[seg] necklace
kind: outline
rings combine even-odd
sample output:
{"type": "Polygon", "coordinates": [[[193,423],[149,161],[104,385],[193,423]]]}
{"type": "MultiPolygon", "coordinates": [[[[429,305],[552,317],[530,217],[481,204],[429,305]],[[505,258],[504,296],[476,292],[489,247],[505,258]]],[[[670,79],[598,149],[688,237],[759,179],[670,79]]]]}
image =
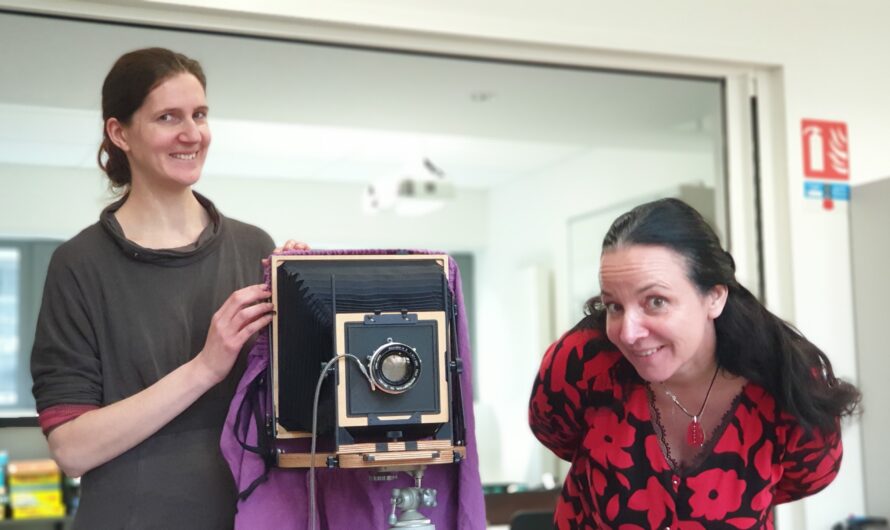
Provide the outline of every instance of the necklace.
{"type": "Polygon", "coordinates": [[[664,383],[661,384],[666,394],[682,412],[692,419],[687,428],[687,435],[686,440],[688,445],[692,447],[699,447],[703,446],[705,437],[700,420],[706,406],[720,367],[718,364],[707,390],[704,400],[697,414],[693,414],[683,406],[675,394],[670,391],[664,383]]]}

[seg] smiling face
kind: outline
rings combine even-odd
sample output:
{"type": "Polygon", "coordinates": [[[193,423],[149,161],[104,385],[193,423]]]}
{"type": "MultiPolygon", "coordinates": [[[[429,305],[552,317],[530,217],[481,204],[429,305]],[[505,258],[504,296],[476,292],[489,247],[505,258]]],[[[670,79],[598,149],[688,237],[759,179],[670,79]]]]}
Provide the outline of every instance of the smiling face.
{"type": "Polygon", "coordinates": [[[109,119],[106,125],[109,136],[113,142],[125,152],[130,165],[134,186],[187,187],[197,182],[200,177],[211,138],[207,117],[208,108],[203,87],[196,77],[187,73],[180,73],[166,79],[151,91],[128,124],[123,124],[114,118],[109,119]]]}
{"type": "Polygon", "coordinates": [[[727,289],[721,284],[703,294],[688,277],[687,264],[681,255],[665,247],[649,245],[628,245],[606,250],[601,257],[600,278],[602,289],[602,301],[606,310],[606,333],[611,342],[617,346],[643,379],[650,382],[681,381],[695,381],[714,372],[716,337],[714,321],[721,313],[726,301],[727,289]]]}

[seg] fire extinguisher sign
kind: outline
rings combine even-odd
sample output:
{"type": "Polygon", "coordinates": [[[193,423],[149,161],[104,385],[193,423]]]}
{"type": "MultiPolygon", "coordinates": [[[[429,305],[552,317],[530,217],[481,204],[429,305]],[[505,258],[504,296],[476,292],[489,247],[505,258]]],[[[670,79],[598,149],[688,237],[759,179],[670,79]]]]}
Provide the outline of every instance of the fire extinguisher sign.
{"type": "Polygon", "coordinates": [[[804,176],[810,178],[844,180],[849,180],[849,155],[847,125],[843,122],[803,119],[801,125],[803,154],[804,176]]]}

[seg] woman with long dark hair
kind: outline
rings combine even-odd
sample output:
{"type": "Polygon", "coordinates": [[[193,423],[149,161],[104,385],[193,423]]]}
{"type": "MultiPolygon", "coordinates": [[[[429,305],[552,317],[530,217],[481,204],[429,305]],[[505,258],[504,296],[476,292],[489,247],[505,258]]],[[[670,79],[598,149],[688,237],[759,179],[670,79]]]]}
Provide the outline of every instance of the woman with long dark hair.
{"type": "Polygon", "coordinates": [[[603,240],[600,268],[601,294],[587,302],[587,316],[548,349],[533,388],[530,406],[530,428],[542,443],[572,464],[554,518],[558,528],[772,528],[772,507],[815,493],[829,484],[838,472],[841,458],[840,418],[855,413],[860,397],[857,388],[835,377],[827,356],[791,326],[771,313],[735,278],[735,263],[701,215],[681,200],[663,199],[639,206],[617,218],[603,240]]]}
{"type": "Polygon", "coordinates": [[[99,221],[56,249],[49,266],[31,361],[39,419],[54,457],[68,476],[82,476],[80,504],[73,528],[184,529],[219,529],[232,527],[237,493],[233,479],[220,453],[219,440],[226,412],[244,366],[243,348],[252,335],[271,321],[270,293],[262,283],[261,262],[275,247],[270,237],[258,228],[224,217],[210,200],[191,190],[200,176],[211,140],[203,70],[197,61],[163,48],[148,48],[121,55],[106,77],[102,91],[104,134],[98,162],[121,197],[102,211],[99,221]]]}

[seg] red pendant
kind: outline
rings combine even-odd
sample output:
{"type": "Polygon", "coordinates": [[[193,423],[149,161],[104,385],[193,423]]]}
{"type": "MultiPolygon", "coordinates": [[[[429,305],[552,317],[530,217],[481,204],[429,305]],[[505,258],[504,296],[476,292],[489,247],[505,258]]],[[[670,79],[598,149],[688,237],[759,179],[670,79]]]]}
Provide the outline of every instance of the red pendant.
{"type": "Polygon", "coordinates": [[[694,447],[701,447],[704,443],[704,433],[701,424],[698,420],[698,417],[693,417],[692,421],[689,424],[687,430],[687,445],[694,447]]]}

